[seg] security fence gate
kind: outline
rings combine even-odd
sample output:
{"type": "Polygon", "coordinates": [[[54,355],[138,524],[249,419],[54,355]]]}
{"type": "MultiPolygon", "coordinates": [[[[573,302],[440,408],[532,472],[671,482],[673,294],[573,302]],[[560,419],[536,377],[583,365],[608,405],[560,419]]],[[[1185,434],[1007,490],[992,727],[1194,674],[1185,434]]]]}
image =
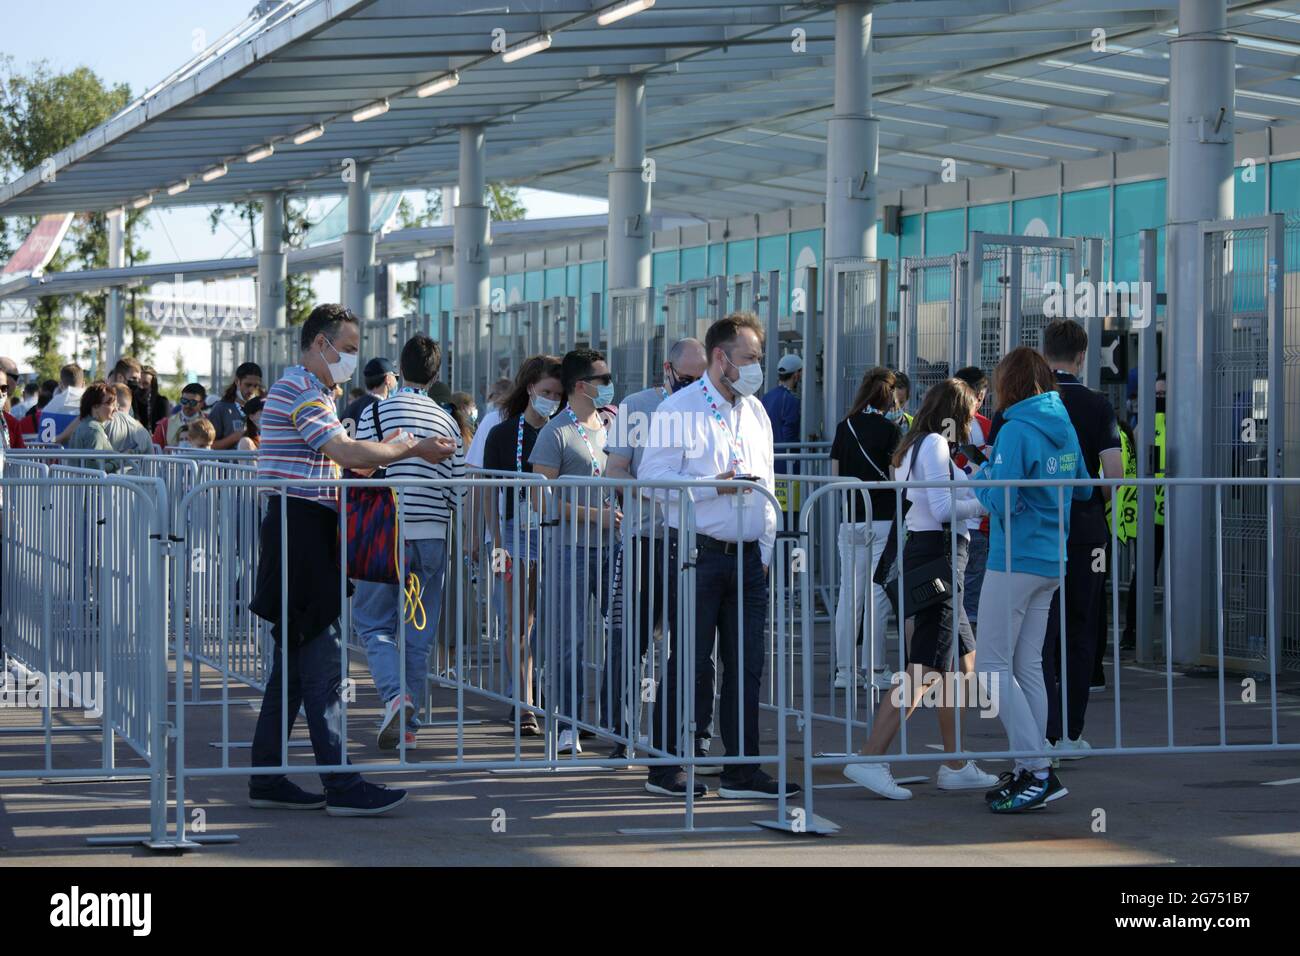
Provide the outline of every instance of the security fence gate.
{"type": "Polygon", "coordinates": [[[654,288],[611,291],[609,298],[609,340],[606,353],[618,396],[623,397],[645,388],[658,379],[658,371],[668,347],[664,326],[656,322],[654,307],[656,297],[654,288]]]}
{"type": "Polygon", "coordinates": [[[828,282],[826,301],[826,337],[822,344],[824,372],[824,415],[827,426],[842,417],[866,371],[885,360],[885,319],[888,260],[846,259],[827,263],[828,282]]]}
{"type": "MultiPolygon", "coordinates": [[[[1219,477],[1264,478],[1295,474],[1297,441],[1285,411],[1296,404],[1300,311],[1300,222],[1287,223],[1280,214],[1201,224],[1202,305],[1207,337],[1204,368],[1207,392],[1209,474],[1219,477]]],[[[1219,561],[1225,605],[1225,655],[1268,663],[1270,643],[1280,638],[1278,667],[1300,669],[1300,500],[1294,488],[1248,486],[1228,488],[1223,495],[1219,561]]]]}
{"type": "Polygon", "coordinates": [[[965,364],[991,371],[1008,351],[1022,345],[1040,348],[1042,329],[1054,318],[1073,318],[1085,325],[1090,343],[1083,377],[1086,385],[1096,388],[1099,383],[1099,352],[1102,322],[1095,295],[1089,315],[1074,315],[1072,290],[1086,282],[1101,283],[1103,243],[1098,239],[997,235],[972,232],[967,257],[967,319],[961,348],[965,364]],[[1065,314],[1049,314],[1059,304],[1065,314]]]}
{"type": "Polygon", "coordinates": [[[909,408],[918,408],[929,388],[951,377],[960,366],[965,309],[967,257],[963,252],[949,256],[925,258],[904,257],[900,262],[899,287],[898,365],[910,378],[909,408]]]}

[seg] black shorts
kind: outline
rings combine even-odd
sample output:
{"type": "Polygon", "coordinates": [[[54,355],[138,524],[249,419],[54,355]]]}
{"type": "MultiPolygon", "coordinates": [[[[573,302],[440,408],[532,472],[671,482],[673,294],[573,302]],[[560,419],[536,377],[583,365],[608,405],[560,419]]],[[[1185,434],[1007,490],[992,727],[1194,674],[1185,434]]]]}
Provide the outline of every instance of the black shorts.
{"type": "MultiPolygon", "coordinates": [[[[931,669],[956,672],[958,663],[953,657],[953,616],[954,602],[950,599],[917,613],[914,618],[914,630],[908,650],[908,664],[919,664],[931,669]]],[[[950,531],[922,531],[909,533],[904,547],[903,566],[905,574],[945,554],[951,537],[950,531]]],[[[968,557],[968,538],[957,536],[955,557],[957,594],[955,604],[958,613],[957,634],[960,649],[959,656],[975,651],[975,639],[963,606],[965,568],[968,557]]]]}

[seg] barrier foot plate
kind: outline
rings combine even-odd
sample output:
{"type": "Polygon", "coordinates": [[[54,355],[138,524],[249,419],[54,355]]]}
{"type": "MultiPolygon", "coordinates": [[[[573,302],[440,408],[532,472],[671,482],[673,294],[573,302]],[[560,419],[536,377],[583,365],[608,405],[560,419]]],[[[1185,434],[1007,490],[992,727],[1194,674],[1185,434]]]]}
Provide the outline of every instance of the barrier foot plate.
{"type": "Polygon", "coordinates": [[[650,835],[684,835],[752,832],[757,828],[754,824],[738,826],[684,827],[620,828],[617,832],[622,835],[633,835],[637,836],[650,835]]]}
{"type": "Polygon", "coordinates": [[[85,842],[90,846],[142,846],[158,852],[181,852],[197,849],[206,844],[231,844],[239,841],[239,836],[235,834],[189,835],[184,841],[173,838],[156,841],[147,835],[133,835],[88,837],[85,842]]]}
{"type": "Polygon", "coordinates": [[[760,827],[798,835],[810,834],[822,836],[835,834],[841,829],[839,825],[814,813],[811,817],[783,820],[767,819],[755,820],[754,824],[760,827]]]}

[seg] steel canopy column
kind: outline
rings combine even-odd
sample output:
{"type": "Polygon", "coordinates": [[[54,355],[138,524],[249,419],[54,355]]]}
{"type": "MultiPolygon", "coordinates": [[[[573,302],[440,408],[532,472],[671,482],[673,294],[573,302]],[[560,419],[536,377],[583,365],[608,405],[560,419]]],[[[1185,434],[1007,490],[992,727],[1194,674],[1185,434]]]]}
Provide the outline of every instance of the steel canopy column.
{"type": "Polygon", "coordinates": [[[489,211],[484,202],[486,188],[484,166],[485,138],[483,128],[478,126],[462,126],[460,132],[458,203],[453,216],[456,307],[460,310],[487,306],[489,302],[489,211]]]}
{"type": "Polygon", "coordinates": [[[343,305],[365,320],[375,318],[375,238],[371,228],[371,204],[370,171],[368,164],[357,163],[354,178],[348,182],[348,229],[344,236],[342,293],[343,305]]]}
{"type": "MultiPolygon", "coordinates": [[[[111,287],[108,292],[105,327],[106,339],[106,370],[111,369],[122,356],[124,344],[124,305],[121,287],[111,287]]],[[[124,222],[125,212],[108,214],[108,269],[119,269],[124,267],[124,222]]],[[[178,297],[181,290],[177,290],[178,297]]]]}
{"type": "Polygon", "coordinates": [[[642,177],[645,155],[646,99],[644,78],[637,76],[623,76],[616,80],[614,162],[608,178],[609,213],[608,220],[608,288],[613,289],[644,289],[651,284],[651,262],[649,218],[651,201],[650,184],[642,177]]]}
{"type": "MultiPolygon", "coordinates": [[[[1234,42],[1226,34],[1226,0],[1179,0],[1179,36],[1170,41],[1169,138],[1166,268],[1168,299],[1164,339],[1167,359],[1169,422],[1167,472],[1171,477],[1196,477],[1209,475],[1207,423],[1212,420],[1205,352],[1207,336],[1201,307],[1199,221],[1232,218],[1234,178],[1234,42]]],[[[1167,493],[1170,546],[1164,557],[1171,580],[1185,583],[1202,598],[1169,603],[1172,656],[1177,663],[1194,663],[1202,651],[1202,635],[1213,628],[1215,608],[1212,581],[1214,536],[1208,497],[1201,488],[1182,487],[1167,493]]],[[[1141,334],[1155,334],[1154,323],[1141,334]]]]}
{"type": "MultiPolygon", "coordinates": [[[[834,107],[828,123],[827,158],[827,190],[825,208],[825,274],[827,278],[822,333],[823,402],[821,414],[814,419],[833,423],[841,413],[839,344],[845,319],[840,312],[833,264],[838,260],[876,257],[876,180],[878,169],[878,122],[872,115],[870,52],[872,24],[872,4],[855,2],[836,5],[834,107]]],[[[805,362],[815,362],[815,355],[806,355],[805,362]]]]}
{"type": "Polygon", "coordinates": [[[284,198],[282,193],[271,192],[261,195],[263,207],[262,242],[258,257],[258,271],[257,278],[259,327],[263,329],[283,328],[287,323],[286,290],[287,272],[287,259],[284,240],[285,224],[284,198]]]}
{"type": "Polygon", "coordinates": [[[863,257],[874,258],[876,254],[876,181],[878,170],[878,122],[871,113],[870,45],[872,25],[871,3],[843,3],[836,6],[834,111],[828,122],[826,221],[826,260],[863,257]]]}

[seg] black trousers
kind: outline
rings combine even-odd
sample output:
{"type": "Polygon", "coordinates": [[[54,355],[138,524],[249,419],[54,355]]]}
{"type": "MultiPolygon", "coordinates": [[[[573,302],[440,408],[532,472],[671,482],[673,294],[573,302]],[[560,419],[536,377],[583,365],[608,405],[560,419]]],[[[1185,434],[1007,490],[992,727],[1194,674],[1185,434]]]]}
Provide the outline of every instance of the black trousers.
{"type": "Polygon", "coordinates": [[[1067,544],[1067,560],[1064,589],[1066,628],[1066,681],[1063,695],[1060,657],[1060,602],[1062,591],[1058,589],[1052,600],[1048,618],[1042,658],[1048,702],[1047,738],[1054,742],[1061,739],[1063,723],[1072,739],[1082,734],[1093,673],[1098,635],[1097,616],[1105,574],[1093,571],[1094,549],[1104,547],[1103,543],[1067,544]],[[1068,714],[1063,714],[1063,696],[1068,714]]]}
{"type": "MultiPolygon", "coordinates": [[[[1136,561],[1131,579],[1128,596],[1126,600],[1124,638],[1125,642],[1134,643],[1136,638],[1137,578],[1136,561]]],[[[1164,548],[1164,530],[1162,525],[1153,525],[1154,536],[1153,543],[1154,564],[1153,569],[1155,581],[1159,580],[1164,548]]]]}

